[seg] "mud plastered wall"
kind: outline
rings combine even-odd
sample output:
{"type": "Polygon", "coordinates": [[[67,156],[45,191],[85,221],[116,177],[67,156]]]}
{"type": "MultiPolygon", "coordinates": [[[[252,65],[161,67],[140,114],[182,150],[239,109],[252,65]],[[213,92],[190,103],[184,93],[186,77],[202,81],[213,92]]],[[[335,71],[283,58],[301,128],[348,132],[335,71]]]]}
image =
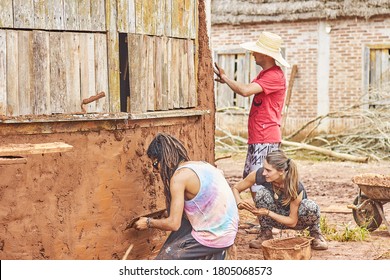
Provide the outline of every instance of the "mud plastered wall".
{"type": "Polygon", "coordinates": [[[118,121],[104,124],[110,129],[100,128],[100,122],[70,123],[64,124],[46,123],[29,125],[15,124],[0,124],[0,145],[26,143],[64,142],[73,146],[70,152],[27,156],[27,164],[0,165],[0,259],[121,259],[125,253],[130,244],[135,244],[127,259],[153,259],[168,234],[158,230],[139,231],[124,229],[133,217],[151,212],[165,207],[162,183],[158,176],[152,172],[151,162],[146,155],[147,146],[158,131],[170,133],[184,142],[192,159],[214,162],[214,117],[213,74],[204,13],[204,2],[199,1],[199,11],[197,84],[199,110],[211,110],[208,115],[139,121],[118,121]]]}

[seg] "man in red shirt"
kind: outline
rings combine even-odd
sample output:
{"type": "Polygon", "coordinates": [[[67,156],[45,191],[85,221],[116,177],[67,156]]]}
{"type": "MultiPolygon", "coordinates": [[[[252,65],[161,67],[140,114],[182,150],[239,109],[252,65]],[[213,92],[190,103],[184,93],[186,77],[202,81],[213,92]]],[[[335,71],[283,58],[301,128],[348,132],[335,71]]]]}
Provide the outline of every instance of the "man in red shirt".
{"type": "MultiPolygon", "coordinates": [[[[251,83],[247,84],[242,83],[230,78],[226,75],[224,70],[215,64],[214,72],[217,76],[216,81],[227,84],[234,92],[244,97],[248,97],[254,95],[248,119],[248,150],[243,174],[243,178],[253,171],[258,169],[263,166],[263,161],[269,152],[279,149],[282,137],[280,128],[283,108],[286,90],[286,80],[283,72],[277,62],[281,65],[286,67],[290,66],[282,56],[280,50],[282,42],[281,37],[273,33],[264,31],[260,34],[259,39],[255,42],[249,42],[239,45],[245,49],[251,51],[257,65],[261,66],[262,70],[258,75],[251,83]]],[[[254,199],[259,186],[254,184],[251,188],[252,197],[254,199]]]]}

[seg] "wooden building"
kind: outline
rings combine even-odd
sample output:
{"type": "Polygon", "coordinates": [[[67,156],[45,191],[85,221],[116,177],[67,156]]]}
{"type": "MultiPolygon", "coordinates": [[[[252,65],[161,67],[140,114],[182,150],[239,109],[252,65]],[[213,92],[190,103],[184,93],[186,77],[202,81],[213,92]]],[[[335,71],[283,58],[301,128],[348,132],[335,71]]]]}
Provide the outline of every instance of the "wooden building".
{"type": "Polygon", "coordinates": [[[131,218],[165,208],[161,179],[152,172],[152,166],[145,153],[149,143],[158,132],[170,133],[183,141],[193,159],[214,162],[214,115],[213,76],[203,0],[4,0],[0,1],[0,259],[121,259],[130,244],[135,245],[128,259],[146,259],[154,256],[167,234],[156,230],[141,232],[125,229],[131,218]]]}

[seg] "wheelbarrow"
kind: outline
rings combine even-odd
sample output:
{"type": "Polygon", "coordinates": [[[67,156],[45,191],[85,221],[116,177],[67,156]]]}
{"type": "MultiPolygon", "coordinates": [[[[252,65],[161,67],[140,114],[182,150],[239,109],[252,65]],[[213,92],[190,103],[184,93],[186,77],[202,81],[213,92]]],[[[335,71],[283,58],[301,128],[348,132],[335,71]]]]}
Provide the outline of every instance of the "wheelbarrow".
{"type": "Polygon", "coordinates": [[[359,186],[359,192],[356,198],[354,199],[353,204],[346,206],[352,210],[353,216],[355,221],[358,226],[367,228],[371,232],[377,229],[383,221],[387,227],[388,231],[390,235],[390,226],[384,214],[383,205],[390,201],[390,176],[368,173],[354,176],[351,181],[359,186]]]}

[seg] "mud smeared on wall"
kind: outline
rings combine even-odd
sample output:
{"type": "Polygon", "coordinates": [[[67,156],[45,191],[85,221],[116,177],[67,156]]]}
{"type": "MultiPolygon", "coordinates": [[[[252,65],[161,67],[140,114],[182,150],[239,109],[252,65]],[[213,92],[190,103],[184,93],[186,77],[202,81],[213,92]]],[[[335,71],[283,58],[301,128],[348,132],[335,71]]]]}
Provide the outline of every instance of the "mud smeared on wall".
{"type": "Polygon", "coordinates": [[[158,132],[165,132],[174,135],[184,142],[192,159],[214,162],[214,117],[213,74],[205,20],[204,1],[199,2],[198,87],[198,109],[209,109],[210,115],[134,121],[130,120],[104,121],[104,127],[99,121],[93,122],[46,123],[24,124],[1,124],[0,145],[26,143],[64,142],[73,146],[73,150],[69,152],[26,156],[27,164],[0,165],[0,259],[121,259],[131,243],[134,246],[127,259],[153,259],[168,234],[160,230],[137,231],[133,229],[125,230],[128,223],[134,217],[165,208],[162,181],[152,170],[151,162],[146,155],[147,146],[158,132]]]}

